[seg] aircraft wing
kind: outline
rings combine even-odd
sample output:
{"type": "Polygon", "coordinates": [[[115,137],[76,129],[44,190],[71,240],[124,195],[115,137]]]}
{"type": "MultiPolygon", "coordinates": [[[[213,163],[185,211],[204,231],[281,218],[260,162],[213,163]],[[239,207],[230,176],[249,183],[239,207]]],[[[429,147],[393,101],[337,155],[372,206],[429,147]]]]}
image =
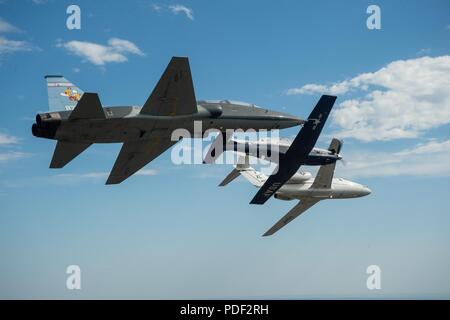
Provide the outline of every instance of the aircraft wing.
{"type": "Polygon", "coordinates": [[[297,217],[304,212],[320,201],[319,199],[309,198],[304,198],[306,199],[302,200],[295,206],[263,235],[264,236],[268,236],[272,235],[297,217]]]}
{"type": "Polygon", "coordinates": [[[168,116],[185,115],[197,113],[197,105],[188,58],[182,57],[173,57],[167,67],[151,94],[143,106],[140,112],[142,114],[157,116],[168,116]]]}
{"type": "Polygon", "coordinates": [[[106,183],[107,184],[116,184],[120,183],[132,175],[161,154],[177,142],[178,141],[171,141],[169,136],[166,138],[157,138],[138,141],[125,142],[122,147],[106,183]]]}
{"type": "Polygon", "coordinates": [[[264,184],[258,191],[250,203],[253,204],[263,204],[287,181],[295,174],[301,165],[305,161],[315,144],[334,104],[336,97],[334,96],[323,95],[320,99],[308,118],[308,119],[298,134],[285,154],[280,154],[279,162],[276,173],[270,176],[264,184]]]}

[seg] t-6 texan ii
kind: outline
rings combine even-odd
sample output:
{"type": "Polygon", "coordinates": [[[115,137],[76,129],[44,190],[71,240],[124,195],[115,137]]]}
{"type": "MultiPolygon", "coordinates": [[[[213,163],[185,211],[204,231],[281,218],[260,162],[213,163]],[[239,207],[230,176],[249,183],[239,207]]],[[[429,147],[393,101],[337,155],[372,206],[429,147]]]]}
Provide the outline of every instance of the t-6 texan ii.
{"type": "Polygon", "coordinates": [[[46,76],[49,99],[49,112],[38,114],[32,128],[33,136],[57,140],[56,147],[49,168],[61,168],[94,143],[124,143],[105,184],[118,184],[125,180],[161,154],[177,142],[171,139],[172,130],[179,128],[187,129],[195,138],[194,121],[202,121],[202,133],[209,129],[217,129],[224,133],[227,129],[281,129],[303,124],[303,120],[291,115],[257,107],[253,105],[226,100],[216,101],[196,101],[188,59],[183,57],[173,57],[147,100],[143,106],[128,106],[102,107],[97,93],[85,93],[61,76],[46,76]]]}

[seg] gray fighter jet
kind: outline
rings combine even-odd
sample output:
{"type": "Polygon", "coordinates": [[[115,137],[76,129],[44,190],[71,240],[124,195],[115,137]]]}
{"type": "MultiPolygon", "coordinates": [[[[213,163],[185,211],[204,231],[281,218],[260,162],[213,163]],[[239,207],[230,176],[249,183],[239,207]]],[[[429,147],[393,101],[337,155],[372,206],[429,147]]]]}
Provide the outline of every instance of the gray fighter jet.
{"type": "Polygon", "coordinates": [[[85,93],[63,77],[51,75],[46,76],[49,98],[49,112],[37,114],[32,130],[33,136],[57,140],[56,147],[49,168],[62,168],[93,143],[124,143],[117,158],[106,184],[118,184],[128,178],[177,142],[170,139],[174,129],[183,128],[189,131],[193,137],[201,137],[207,129],[217,129],[224,133],[227,129],[281,129],[303,124],[303,120],[285,113],[272,111],[249,104],[226,100],[214,101],[196,101],[188,58],[173,57],[151,94],[143,106],[120,106],[103,108],[96,93],[85,93]],[[194,132],[194,121],[201,121],[202,129],[201,134],[194,132]]]}

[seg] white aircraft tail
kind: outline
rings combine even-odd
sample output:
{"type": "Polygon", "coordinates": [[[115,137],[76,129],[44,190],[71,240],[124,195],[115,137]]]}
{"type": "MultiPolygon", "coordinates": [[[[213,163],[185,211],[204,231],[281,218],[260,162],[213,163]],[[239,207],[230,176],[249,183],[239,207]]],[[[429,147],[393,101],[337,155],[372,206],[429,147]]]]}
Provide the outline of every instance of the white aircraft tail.
{"type": "Polygon", "coordinates": [[[83,91],[75,85],[62,76],[60,75],[46,75],[45,78],[47,82],[48,95],[49,103],[49,111],[68,111],[73,110],[83,94],[83,91]]]}
{"type": "MultiPolygon", "coordinates": [[[[331,187],[334,174],[336,165],[336,162],[325,165],[320,166],[314,181],[310,188],[321,189],[330,189],[331,187]]],[[[342,147],[343,143],[340,139],[333,138],[328,150],[338,154],[342,147]]]]}
{"type": "Polygon", "coordinates": [[[256,170],[249,165],[249,157],[247,156],[244,157],[240,156],[238,162],[235,167],[225,178],[218,186],[225,186],[235,179],[240,175],[244,176],[248,181],[258,188],[262,186],[268,177],[262,173],[256,170]]]}

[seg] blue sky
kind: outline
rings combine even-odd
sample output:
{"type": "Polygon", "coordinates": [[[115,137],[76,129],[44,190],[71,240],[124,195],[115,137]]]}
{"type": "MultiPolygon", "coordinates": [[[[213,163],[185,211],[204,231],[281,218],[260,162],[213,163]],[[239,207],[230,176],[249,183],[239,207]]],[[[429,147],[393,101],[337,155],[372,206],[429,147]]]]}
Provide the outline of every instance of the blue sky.
{"type": "MultiPolygon", "coordinates": [[[[0,298],[275,298],[418,297],[450,297],[450,250],[450,217],[447,200],[450,187],[450,56],[450,3],[446,1],[376,1],[381,9],[382,30],[368,30],[366,25],[368,1],[244,1],[77,1],[81,9],[81,30],[66,29],[68,1],[23,1],[1,0],[0,5],[0,269],[0,298]],[[326,147],[332,135],[343,137],[346,166],[339,164],[336,174],[370,186],[374,193],[362,199],[322,202],[271,238],[259,236],[295,204],[272,199],[263,207],[248,204],[256,189],[241,178],[224,189],[216,188],[231,166],[173,165],[168,151],[146,167],[148,175],[137,175],[117,186],[103,185],[121,145],[94,145],[62,170],[48,169],[55,142],[32,137],[30,128],[36,113],[48,109],[44,74],[62,74],[85,91],[98,92],[104,105],[143,104],[170,59],[174,55],[189,56],[197,99],[235,99],[306,117],[321,93],[338,94],[338,102],[317,146],[326,147]],[[65,268],[74,263],[82,269],[82,291],[67,291],[65,268]],[[382,290],[370,292],[366,287],[366,268],[373,263],[382,269],[382,290]],[[116,47],[114,39],[126,40],[126,46],[116,47]]],[[[294,136],[298,129],[282,130],[281,136],[294,136]]]]}

